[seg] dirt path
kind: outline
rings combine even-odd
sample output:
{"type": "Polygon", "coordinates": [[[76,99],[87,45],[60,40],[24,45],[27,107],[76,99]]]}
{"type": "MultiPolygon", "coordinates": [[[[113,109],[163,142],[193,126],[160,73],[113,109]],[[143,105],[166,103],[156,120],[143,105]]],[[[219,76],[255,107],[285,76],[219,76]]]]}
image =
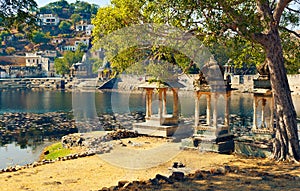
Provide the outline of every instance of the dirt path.
{"type": "Polygon", "coordinates": [[[59,161],[54,163],[13,172],[0,174],[0,190],[7,191],[27,190],[36,191],[57,191],[75,191],[98,190],[102,188],[117,185],[119,180],[148,180],[155,177],[157,173],[168,176],[171,174],[170,168],[174,162],[180,162],[184,163],[191,173],[198,169],[213,170],[223,165],[238,166],[240,169],[238,174],[230,173],[224,176],[218,176],[197,181],[177,183],[170,185],[166,185],[165,190],[204,190],[237,190],[241,188],[244,190],[296,190],[300,188],[300,181],[293,178],[300,176],[300,169],[299,165],[284,165],[270,162],[265,159],[248,159],[233,155],[222,155],[214,153],[201,153],[198,151],[186,151],[176,152],[179,150],[174,149],[175,153],[167,153],[173,149],[173,143],[168,143],[164,146],[165,150],[160,150],[161,152],[157,152],[153,149],[161,146],[167,142],[163,139],[135,138],[123,140],[122,143],[117,143],[111,154],[105,154],[100,156],[96,155],[88,157],[65,161],[59,161]],[[281,177],[272,179],[263,177],[263,172],[271,173],[276,175],[285,174],[290,174],[294,176],[281,177]],[[261,172],[261,174],[252,174],[247,172],[261,172]],[[280,185],[280,189],[276,189],[276,185],[280,185]],[[148,161],[152,162],[149,167],[148,161]],[[116,162],[114,165],[112,161],[116,162]],[[146,167],[142,169],[137,168],[146,167]]]}

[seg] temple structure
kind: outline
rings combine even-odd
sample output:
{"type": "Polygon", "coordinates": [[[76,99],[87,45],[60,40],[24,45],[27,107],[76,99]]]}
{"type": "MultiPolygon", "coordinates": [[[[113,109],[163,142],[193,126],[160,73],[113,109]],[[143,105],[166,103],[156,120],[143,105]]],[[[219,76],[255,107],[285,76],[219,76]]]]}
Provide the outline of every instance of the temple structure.
{"type": "Polygon", "coordinates": [[[254,91],[253,112],[253,125],[252,132],[255,134],[263,134],[272,136],[274,132],[274,100],[271,88],[269,77],[265,75],[261,75],[258,79],[254,80],[254,88],[253,93],[254,91]]]}
{"type": "Polygon", "coordinates": [[[158,136],[165,137],[172,136],[178,128],[179,120],[179,116],[178,101],[179,103],[178,94],[178,89],[184,86],[176,81],[166,82],[167,83],[146,81],[145,83],[139,86],[139,88],[143,88],[146,92],[146,111],[145,122],[141,123],[137,123],[132,126],[134,130],[141,134],[145,134],[153,136],[158,136]],[[172,94],[173,102],[173,107],[171,113],[167,111],[167,93],[169,90],[172,94]],[[154,102],[158,101],[157,113],[154,113],[154,102]],[[154,97],[158,97],[158,100],[154,100],[154,97]],[[157,92],[158,96],[154,96],[157,92]]]}
{"type": "Polygon", "coordinates": [[[224,77],[216,72],[220,72],[219,65],[215,61],[211,60],[208,72],[206,72],[206,76],[200,73],[194,84],[195,90],[195,119],[193,141],[195,146],[204,151],[211,151],[223,153],[230,153],[234,151],[234,147],[233,136],[230,132],[229,119],[229,101],[231,93],[230,85],[226,79],[222,78],[224,77]],[[200,109],[206,110],[206,120],[200,122],[199,119],[200,109]],[[199,101],[202,96],[205,96],[206,100],[206,108],[199,108],[199,101]],[[224,105],[223,112],[220,111],[220,105],[224,105]],[[220,104],[220,102],[224,102],[224,104],[220,104]]]}
{"type": "Polygon", "coordinates": [[[272,151],[272,139],[274,136],[275,131],[274,130],[275,127],[274,122],[274,102],[269,76],[265,74],[268,72],[261,72],[259,77],[254,80],[253,95],[253,122],[251,130],[249,135],[235,138],[235,152],[242,153],[250,156],[254,156],[265,157],[270,156],[272,151]]]}

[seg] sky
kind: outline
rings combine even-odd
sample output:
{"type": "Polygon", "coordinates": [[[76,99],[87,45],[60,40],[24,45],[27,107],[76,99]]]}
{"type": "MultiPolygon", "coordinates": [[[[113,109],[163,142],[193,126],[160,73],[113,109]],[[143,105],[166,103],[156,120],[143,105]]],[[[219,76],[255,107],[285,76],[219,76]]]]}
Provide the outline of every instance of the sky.
{"type": "MultiPolygon", "coordinates": [[[[100,7],[103,6],[108,5],[110,4],[110,0],[82,0],[80,1],[85,1],[91,4],[96,4],[100,6],[100,7]]],[[[38,5],[38,7],[40,7],[44,6],[49,3],[53,2],[57,2],[59,0],[36,0],[36,1],[38,5]]],[[[77,0],[67,0],[69,4],[70,3],[73,3],[77,0]]]]}

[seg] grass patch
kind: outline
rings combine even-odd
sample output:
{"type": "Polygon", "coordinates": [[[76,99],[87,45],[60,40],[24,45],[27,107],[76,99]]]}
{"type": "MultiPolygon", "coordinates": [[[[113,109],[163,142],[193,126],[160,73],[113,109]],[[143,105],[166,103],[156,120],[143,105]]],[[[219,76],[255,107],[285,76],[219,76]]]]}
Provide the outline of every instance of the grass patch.
{"type": "Polygon", "coordinates": [[[61,142],[57,142],[59,143],[55,143],[45,148],[42,154],[41,159],[45,159],[50,160],[51,158],[51,160],[55,159],[59,157],[63,157],[75,152],[70,149],[66,148],[63,147],[61,142]]]}

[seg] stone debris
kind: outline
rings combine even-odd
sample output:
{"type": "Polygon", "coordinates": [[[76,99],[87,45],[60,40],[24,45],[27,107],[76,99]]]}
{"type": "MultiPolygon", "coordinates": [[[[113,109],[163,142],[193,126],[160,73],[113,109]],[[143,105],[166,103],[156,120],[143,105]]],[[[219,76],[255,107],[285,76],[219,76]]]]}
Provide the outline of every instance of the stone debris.
{"type": "Polygon", "coordinates": [[[261,180],[266,181],[271,181],[275,178],[282,178],[292,180],[299,180],[298,176],[294,176],[289,174],[284,174],[278,175],[272,174],[265,172],[261,172],[250,169],[241,169],[237,166],[231,166],[225,165],[227,166],[215,167],[211,168],[213,169],[207,170],[198,170],[192,173],[174,172],[169,176],[158,174],[154,178],[147,181],[133,181],[131,182],[123,180],[119,182],[117,186],[112,186],[109,188],[105,187],[99,190],[104,191],[126,190],[130,191],[139,190],[172,190],[172,188],[178,188],[179,182],[188,182],[200,180],[207,180],[215,176],[225,176],[229,173],[240,174],[238,175],[244,176],[261,177],[261,180]]]}
{"type": "MultiPolygon", "coordinates": [[[[4,169],[0,169],[0,172],[13,172],[25,168],[29,168],[51,163],[57,161],[61,161],[70,160],[83,157],[110,152],[113,149],[113,145],[108,141],[137,137],[138,134],[125,129],[118,129],[113,125],[113,130],[105,135],[101,136],[88,137],[84,136],[84,133],[79,133],[72,115],[73,114],[67,113],[50,112],[50,113],[41,114],[23,113],[7,113],[0,115],[0,144],[4,145],[10,143],[15,140],[22,140],[18,138],[21,136],[29,139],[32,135],[36,142],[37,137],[41,142],[45,139],[53,139],[50,137],[61,138],[62,143],[65,148],[76,147],[80,147],[84,148],[85,152],[69,155],[64,157],[60,157],[54,160],[45,160],[29,164],[22,166],[8,167],[4,169]]],[[[107,120],[112,120],[116,117],[130,122],[130,124],[144,119],[144,114],[140,112],[132,112],[134,113],[120,115],[120,114],[107,115],[109,114],[101,115],[107,120]]],[[[49,154],[49,151],[43,151],[45,155],[49,154]]],[[[105,123],[105,121],[101,121],[98,123],[105,123]]]]}
{"type": "Polygon", "coordinates": [[[35,142],[42,141],[45,139],[60,139],[62,136],[79,132],[104,131],[102,130],[109,131],[120,129],[131,129],[133,123],[143,122],[145,118],[145,114],[142,112],[134,112],[123,114],[98,114],[98,117],[96,121],[88,121],[81,122],[80,119],[74,117],[72,112],[50,112],[48,113],[39,114],[37,113],[4,113],[0,115],[0,144],[2,145],[11,143],[14,140],[18,140],[31,139],[35,141],[35,142]]]}
{"type": "Polygon", "coordinates": [[[110,132],[105,135],[99,136],[90,136],[86,137],[84,134],[80,133],[71,134],[66,136],[62,137],[62,143],[63,147],[67,148],[76,147],[82,147],[86,149],[88,151],[95,154],[100,154],[110,152],[111,149],[113,149],[113,145],[108,141],[116,140],[120,140],[118,143],[119,144],[126,147],[127,145],[122,142],[120,139],[137,137],[139,135],[135,132],[133,132],[123,129],[118,129],[118,130],[110,132]]]}

